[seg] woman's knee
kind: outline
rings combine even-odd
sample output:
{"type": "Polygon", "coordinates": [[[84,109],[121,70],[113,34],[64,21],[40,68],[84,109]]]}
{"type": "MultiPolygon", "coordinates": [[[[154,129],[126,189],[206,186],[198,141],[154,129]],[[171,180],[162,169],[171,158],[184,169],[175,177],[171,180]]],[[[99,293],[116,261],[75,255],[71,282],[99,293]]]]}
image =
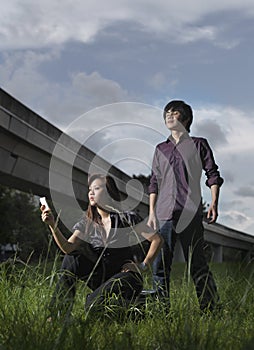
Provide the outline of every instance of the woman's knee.
{"type": "Polygon", "coordinates": [[[61,266],[61,271],[68,271],[73,272],[77,269],[76,268],[77,263],[75,257],[71,255],[66,254],[63,259],[61,266]]]}

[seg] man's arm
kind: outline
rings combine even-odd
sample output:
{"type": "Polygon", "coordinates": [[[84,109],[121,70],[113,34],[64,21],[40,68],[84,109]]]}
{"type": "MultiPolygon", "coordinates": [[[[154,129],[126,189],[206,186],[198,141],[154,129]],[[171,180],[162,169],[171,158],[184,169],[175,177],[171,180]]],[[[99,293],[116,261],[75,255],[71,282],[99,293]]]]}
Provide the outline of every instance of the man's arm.
{"type": "Polygon", "coordinates": [[[147,224],[150,227],[154,230],[157,230],[157,221],[155,209],[157,198],[157,194],[155,193],[150,193],[149,200],[149,216],[147,224]]]}
{"type": "Polygon", "coordinates": [[[216,222],[218,215],[218,204],[219,198],[220,186],[215,184],[210,187],[212,201],[209,207],[207,215],[207,218],[210,219],[208,223],[210,224],[216,222]]]}
{"type": "Polygon", "coordinates": [[[205,184],[210,188],[211,192],[211,197],[212,201],[208,209],[207,218],[211,220],[207,223],[213,223],[217,220],[218,214],[218,208],[219,194],[220,188],[224,181],[219,172],[218,167],[214,159],[213,152],[207,140],[202,138],[202,157],[203,168],[205,171],[207,179],[205,184]]]}

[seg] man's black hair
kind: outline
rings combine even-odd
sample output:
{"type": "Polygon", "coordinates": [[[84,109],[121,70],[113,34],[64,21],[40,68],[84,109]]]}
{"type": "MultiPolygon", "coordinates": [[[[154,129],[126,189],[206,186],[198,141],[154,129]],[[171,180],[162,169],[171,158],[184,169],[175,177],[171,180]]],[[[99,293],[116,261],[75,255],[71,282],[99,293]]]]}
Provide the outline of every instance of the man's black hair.
{"type": "Polygon", "coordinates": [[[186,126],[186,129],[189,133],[190,131],[190,127],[192,123],[193,119],[193,114],[191,106],[185,103],[184,101],[180,100],[172,100],[164,107],[163,116],[165,121],[166,116],[166,112],[170,111],[169,110],[173,111],[177,111],[180,112],[182,120],[181,118],[181,121],[189,120],[186,126]]]}

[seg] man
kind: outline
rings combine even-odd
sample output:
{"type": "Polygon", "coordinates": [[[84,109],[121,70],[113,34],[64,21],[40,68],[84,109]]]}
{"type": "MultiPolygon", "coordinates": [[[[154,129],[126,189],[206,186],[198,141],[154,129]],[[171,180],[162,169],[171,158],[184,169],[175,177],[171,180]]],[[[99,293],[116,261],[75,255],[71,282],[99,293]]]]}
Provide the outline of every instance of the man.
{"type": "Polygon", "coordinates": [[[164,247],[153,263],[153,273],[154,285],[159,296],[169,298],[169,290],[170,274],[174,248],[177,236],[181,243],[186,262],[190,265],[190,272],[194,282],[201,310],[213,310],[219,299],[215,282],[207,264],[204,254],[204,231],[202,221],[203,211],[200,182],[203,169],[207,178],[206,184],[211,190],[212,199],[207,215],[210,223],[214,223],[218,215],[218,209],[219,189],[223,182],[214,159],[212,151],[206,139],[198,137],[190,137],[189,133],[193,118],[192,108],[183,101],[173,100],[165,106],[163,115],[166,126],[172,133],[167,140],[157,145],[154,154],[151,179],[149,188],[150,200],[150,208],[148,225],[154,229],[159,228],[164,240],[164,247]]]}

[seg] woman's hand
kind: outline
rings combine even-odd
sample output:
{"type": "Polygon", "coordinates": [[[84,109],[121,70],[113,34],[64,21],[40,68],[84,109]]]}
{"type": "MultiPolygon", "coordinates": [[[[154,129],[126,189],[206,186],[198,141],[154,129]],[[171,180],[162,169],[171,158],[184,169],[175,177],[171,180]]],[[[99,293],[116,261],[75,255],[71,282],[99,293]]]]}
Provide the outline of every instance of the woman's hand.
{"type": "Polygon", "coordinates": [[[43,222],[44,222],[50,226],[54,227],[55,223],[54,217],[50,209],[45,210],[45,206],[43,204],[40,208],[40,209],[42,212],[41,217],[43,222]]]}
{"type": "Polygon", "coordinates": [[[68,254],[69,254],[75,250],[77,250],[80,244],[81,240],[76,236],[75,231],[67,241],[66,237],[65,237],[57,226],[57,221],[55,221],[54,217],[50,209],[46,208],[43,204],[40,209],[41,209],[42,213],[41,215],[42,221],[49,225],[49,228],[57,245],[61,249],[63,253],[68,254]]]}

